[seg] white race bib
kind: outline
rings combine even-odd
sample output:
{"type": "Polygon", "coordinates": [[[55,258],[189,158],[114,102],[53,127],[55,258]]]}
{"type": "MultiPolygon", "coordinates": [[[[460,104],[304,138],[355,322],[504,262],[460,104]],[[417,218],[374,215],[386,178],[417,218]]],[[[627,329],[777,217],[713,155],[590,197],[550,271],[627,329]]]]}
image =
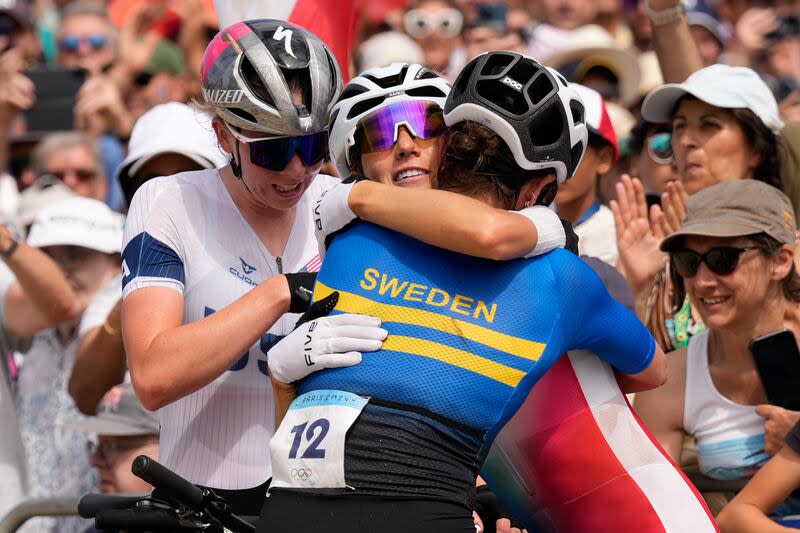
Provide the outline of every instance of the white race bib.
{"type": "Polygon", "coordinates": [[[346,488],[344,476],[344,451],[346,434],[368,401],[362,397],[348,392],[333,390],[319,390],[303,394],[294,400],[282,422],[270,442],[273,477],[269,488],[280,487],[305,488],[346,488]]]}

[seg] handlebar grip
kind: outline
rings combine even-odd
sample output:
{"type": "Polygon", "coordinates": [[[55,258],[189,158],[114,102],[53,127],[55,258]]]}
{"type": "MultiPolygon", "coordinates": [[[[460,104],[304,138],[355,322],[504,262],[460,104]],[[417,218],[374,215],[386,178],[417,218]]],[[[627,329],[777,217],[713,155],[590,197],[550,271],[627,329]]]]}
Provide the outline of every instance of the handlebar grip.
{"type": "Polygon", "coordinates": [[[148,497],[148,494],[136,495],[118,495],[90,493],[83,496],[80,500],[78,506],[79,515],[84,518],[94,518],[99,512],[109,510],[131,508],[138,502],[143,499],[148,497]]]}
{"type": "Polygon", "coordinates": [[[144,509],[118,509],[101,511],[95,517],[95,527],[102,531],[143,531],[168,531],[173,533],[182,531],[193,532],[200,530],[201,524],[190,520],[186,520],[166,510],[144,509]]]}
{"type": "Polygon", "coordinates": [[[204,500],[203,491],[199,488],[154,460],[144,455],[139,455],[132,463],[132,473],[150,484],[156,489],[171,498],[194,509],[200,508],[204,500]]]}

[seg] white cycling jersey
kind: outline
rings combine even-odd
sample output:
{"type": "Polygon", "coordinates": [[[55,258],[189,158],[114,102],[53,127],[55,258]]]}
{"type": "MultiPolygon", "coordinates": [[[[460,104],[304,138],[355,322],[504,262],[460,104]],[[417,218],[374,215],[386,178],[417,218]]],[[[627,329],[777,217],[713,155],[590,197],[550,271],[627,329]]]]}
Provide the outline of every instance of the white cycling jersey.
{"type": "MultiPolygon", "coordinates": [[[[339,181],[328,176],[319,175],[299,201],[296,218],[283,257],[273,257],[238,210],[214,168],[150,180],[141,187],[134,198],[126,222],[123,257],[123,299],[139,288],[158,286],[172,288],[184,296],[184,323],[195,322],[227,306],[270,277],[281,272],[317,271],[320,263],[313,229],[312,208],[322,191],[339,181]]],[[[260,485],[271,476],[269,442],[274,430],[273,398],[266,358],[267,350],[291,330],[300,315],[286,314],[228,370],[209,385],[160,409],[161,429],[160,462],[196,484],[225,489],[245,489],[260,485]]]]}

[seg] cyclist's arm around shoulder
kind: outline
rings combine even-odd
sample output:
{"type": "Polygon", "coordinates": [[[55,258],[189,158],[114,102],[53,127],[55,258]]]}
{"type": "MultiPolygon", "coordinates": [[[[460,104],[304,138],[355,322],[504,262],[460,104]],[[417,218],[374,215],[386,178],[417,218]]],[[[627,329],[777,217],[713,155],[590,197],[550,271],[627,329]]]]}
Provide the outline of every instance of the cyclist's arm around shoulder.
{"type": "Polygon", "coordinates": [[[650,391],[638,393],[635,397],[633,407],[639,417],[659,443],[675,462],[679,462],[685,433],[684,426],[684,411],[686,379],[686,348],[670,353],[667,357],[667,379],[664,385],[650,391]]]}
{"type": "MultiPolygon", "coordinates": [[[[364,220],[408,235],[434,246],[473,256],[497,260],[507,260],[527,256],[537,247],[541,236],[536,224],[531,218],[518,213],[495,208],[466,196],[447,191],[403,188],[369,181],[360,181],[354,185],[348,199],[349,206],[357,216],[364,220]]],[[[544,253],[563,244],[563,240],[553,239],[554,243],[543,249],[537,249],[536,253],[544,253]]],[[[554,212],[549,225],[558,224],[554,229],[563,238],[563,229],[554,212]]]]}
{"type": "Polygon", "coordinates": [[[122,326],[132,380],[138,396],[145,407],[152,410],[160,408],[209,384],[234,364],[249,347],[284,314],[289,311],[290,295],[285,276],[276,276],[267,280],[228,306],[199,321],[182,325],[184,305],[183,294],[171,288],[154,286],[141,288],[125,296],[122,309],[122,326]]]}
{"type": "Polygon", "coordinates": [[[625,375],[620,384],[625,392],[633,392],[650,389],[662,385],[668,376],[664,354],[650,333],[634,314],[611,297],[601,280],[585,262],[566,252],[551,256],[560,293],[561,315],[570,345],[567,349],[588,349],[613,366],[621,374],[625,375]]]}

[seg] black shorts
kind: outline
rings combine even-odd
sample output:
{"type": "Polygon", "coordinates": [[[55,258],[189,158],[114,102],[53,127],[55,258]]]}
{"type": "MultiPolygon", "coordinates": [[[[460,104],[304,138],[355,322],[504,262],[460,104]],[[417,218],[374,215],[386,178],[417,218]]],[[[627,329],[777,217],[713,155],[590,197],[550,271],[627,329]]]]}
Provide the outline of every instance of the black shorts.
{"type": "Polygon", "coordinates": [[[321,531],[331,533],[475,533],[471,511],[464,507],[450,502],[431,500],[412,500],[351,495],[318,495],[288,490],[274,489],[264,503],[257,531],[261,533],[317,533],[321,531]]]}

